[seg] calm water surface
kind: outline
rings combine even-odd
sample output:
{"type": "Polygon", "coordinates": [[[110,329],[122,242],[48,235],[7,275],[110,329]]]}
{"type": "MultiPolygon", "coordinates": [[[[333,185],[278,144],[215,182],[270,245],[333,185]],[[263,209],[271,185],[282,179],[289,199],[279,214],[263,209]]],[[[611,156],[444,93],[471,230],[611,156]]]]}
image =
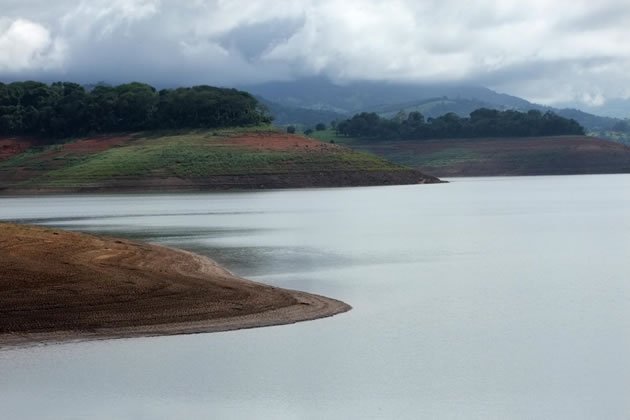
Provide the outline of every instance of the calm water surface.
{"type": "Polygon", "coordinates": [[[0,417],[10,419],[421,419],[627,419],[630,413],[630,176],[599,176],[463,179],[445,185],[206,194],[25,197],[0,199],[0,218],[128,237],[184,248],[209,255],[240,275],[281,286],[319,293],[347,301],[355,310],[333,318],[287,326],[214,334],[78,343],[0,351],[0,417]]]}

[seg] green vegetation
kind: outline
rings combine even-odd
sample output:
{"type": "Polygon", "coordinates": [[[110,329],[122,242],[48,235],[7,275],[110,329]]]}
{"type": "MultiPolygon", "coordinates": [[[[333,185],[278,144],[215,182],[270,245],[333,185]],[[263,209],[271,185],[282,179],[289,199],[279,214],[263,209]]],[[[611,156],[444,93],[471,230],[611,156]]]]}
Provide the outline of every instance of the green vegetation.
{"type": "Polygon", "coordinates": [[[626,145],[630,145],[630,119],[626,119],[624,120],[620,120],[615,124],[614,124],[610,130],[606,130],[592,131],[589,135],[600,137],[615,141],[626,145]]]}
{"type": "Polygon", "coordinates": [[[462,147],[455,147],[451,148],[446,148],[442,150],[416,155],[405,153],[392,154],[391,160],[408,165],[423,167],[429,166],[434,167],[448,167],[471,162],[480,163],[488,159],[479,153],[462,147]]]}
{"type": "Polygon", "coordinates": [[[453,113],[426,120],[420,112],[412,112],[408,114],[401,112],[391,119],[385,119],[374,113],[360,113],[349,119],[338,123],[337,132],[342,135],[358,138],[393,139],[415,139],[468,138],[493,137],[525,137],[567,135],[584,135],[584,129],[574,120],[564,118],[550,112],[542,113],[536,110],[531,110],[526,113],[514,111],[501,111],[483,108],[472,112],[469,118],[463,118],[453,113]]]}
{"type": "Polygon", "coordinates": [[[588,133],[591,136],[598,137],[614,141],[625,145],[630,146],[630,132],[616,131],[597,131],[588,133]]]}
{"type": "Polygon", "coordinates": [[[311,137],[318,140],[323,142],[334,143],[341,143],[351,145],[353,139],[349,137],[345,136],[340,136],[335,129],[330,128],[326,130],[320,131],[313,131],[310,136],[311,137]]]}
{"type": "Polygon", "coordinates": [[[50,85],[32,81],[0,84],[0,135],[26,135],[44,138],[62,138],[101,133],[164,129],[216,128],[235,126],[253,126],[272,122],[270,116],[252,95],[243,91],[205,86],[197,86],[189,88],[166,89],[158,91],[150,85],[139,83],[132,83],[115,86],[99,85],[89,90],[75,83],[59,82],[50,85]]]}
{"type": "Polygon", "coordinates": [[[270,172],[287,161],[292,156],[277,152],[267,152],[252,150],[232,150],[220,147],[207,147],[197,142],[184,138],[167,138],[159,141],[144,142],[126,147],[110,149],[78,164],[51,172],[46,176],[49,180],[63,183],[75,180],[104,180],[116,177],[141,177],[149,175],[172,176],[183,178],[196,178],[210,175],[270,172]]]}
{"type": "Polygon", "coordinates": [[[311,141],[298,137],[285,139],[280,131],[267,127],[259,127],[252,129],[234,128],[210,131],[176,132],[149,132],[128,138],[121,144],[113,145],[105,150],[98,150],[77,152],[73,146],[80,145],[85,140],[34,148],[0,162],[0,184],[25,187],[72,187],[126,180],[156,178],[200,179],[220,175],[251,176],[277,174],[319,173],[341,171],[408,171],[408,168],[392,163],[373,155],[327,144],[311,141]],[[28,177],[19,179],[12,177],[25,171],[28,177]],[[266,141],[275,142],[273,147],[265,147],[266,141]]]}

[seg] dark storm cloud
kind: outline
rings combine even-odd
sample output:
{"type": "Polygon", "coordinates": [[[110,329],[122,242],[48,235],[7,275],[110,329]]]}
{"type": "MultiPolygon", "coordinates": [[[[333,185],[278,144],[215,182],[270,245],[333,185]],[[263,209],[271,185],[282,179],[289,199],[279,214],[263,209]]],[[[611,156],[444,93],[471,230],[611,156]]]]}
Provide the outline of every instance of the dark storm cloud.
{"type": "Polygon", "coordinates": [[[275,19],[271,21],[244,25],[236,28],[216,38],[219,45],[229,51],[236,51],[249,61],[254,61],[261,58],[264,53],[271,48],[286,41],[304,25],[304,18],[297,19],[287,19],[285,20],[275,19]]]}
{"type": "Polygon", "coordinates": [[[95,0],[87,1],[0,0],[2,13],[0,20],[0,78],[74,79],[83,82],[141,80],[164,86],[204,83],[226,85],[318,75],[328,76],[341,82],[353,80],[389,80],[435,82],[479,83],[545,103],[580,101],[596,105],[611,96],[629,97],[630,93],[630,6],[626,0],[558,0],[551,2],[547,0],[478,0],[464,3],[459,0],[347,0],[343,2],[332,0],[192,0],[184,2],[172,0],[95,0]]]}

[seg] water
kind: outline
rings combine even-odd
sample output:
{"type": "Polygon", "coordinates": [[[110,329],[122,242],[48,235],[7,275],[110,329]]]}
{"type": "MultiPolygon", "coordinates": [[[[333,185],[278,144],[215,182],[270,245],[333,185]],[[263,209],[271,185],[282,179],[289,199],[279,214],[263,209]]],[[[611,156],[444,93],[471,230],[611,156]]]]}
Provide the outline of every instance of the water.
{"type": "Polygon", "coordinates": [[[0,218],[135,238],[193,250],[211,256],[239,274],[256,280],[331,296],[352,304],[355,310],[333,318],[285,326],[216,334],[75,343],[0,352],[0,417],[10,419],[367,419],[624,419],[630,417],[630,277],[630,176],[593,176],[464,179],[445,185],[206,194],[79,196],[0,199],[0,218]]]}

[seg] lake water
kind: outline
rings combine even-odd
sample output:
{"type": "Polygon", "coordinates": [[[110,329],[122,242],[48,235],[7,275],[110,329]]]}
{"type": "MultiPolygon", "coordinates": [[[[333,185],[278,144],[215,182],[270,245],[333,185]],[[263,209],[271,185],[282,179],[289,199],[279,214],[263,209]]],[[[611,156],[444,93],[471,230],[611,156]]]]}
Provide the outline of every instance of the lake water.
{"type": "Polygon", "coordinates": [[[166,195],[65,196],[0,199],[0,218],[134,238],[188,249],[211,256],[242,276],[284,287],[310,291],[344,300],[355,308],[350,312],[332,318],[292,325],[224,333],[77,343],[0,351],[0,417],[8,419],[612,419],[629,419],[630,415],[630,175],[459,179],[447,185],[166,195]]]}

